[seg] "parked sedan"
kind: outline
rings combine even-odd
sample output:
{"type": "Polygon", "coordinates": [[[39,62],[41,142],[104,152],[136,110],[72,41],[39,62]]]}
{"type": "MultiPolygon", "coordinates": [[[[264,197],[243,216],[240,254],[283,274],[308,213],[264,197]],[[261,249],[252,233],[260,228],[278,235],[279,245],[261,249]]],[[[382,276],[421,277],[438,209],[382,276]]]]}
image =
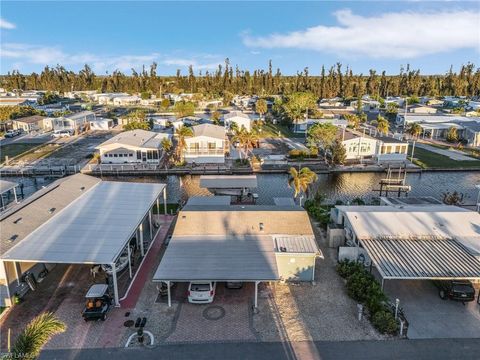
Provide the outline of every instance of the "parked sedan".
{"type": "Polygon", "coordinates": [[[440,298],[444,300],[449,299],[458,301],[467,302],[475,300],[475,289],[470,281],[460,280],[454,280],[450,281],[436,281],[435,284],[439,290],[439,294],[440,298]]]}
{"type": "Polygon", "coordinates": [[[71,132],[67,130],[57,130],[51,135],[55,138],[69,137],[71,136],[71,132]]]}
{"type": "Polygon", "coordinates": [[[7,138],[12,138],[20,135],[21,134],[19,130],[9,130],[5,133],[4,137],[7,138]]]}
{"type": "Polygon", "coordinates": [[[190,282],[188,289],[188,302],[193,303],[201,304],[212,303],[214,299],[216,286],[216,282],[200,281],[202,282],[190,282]]]}

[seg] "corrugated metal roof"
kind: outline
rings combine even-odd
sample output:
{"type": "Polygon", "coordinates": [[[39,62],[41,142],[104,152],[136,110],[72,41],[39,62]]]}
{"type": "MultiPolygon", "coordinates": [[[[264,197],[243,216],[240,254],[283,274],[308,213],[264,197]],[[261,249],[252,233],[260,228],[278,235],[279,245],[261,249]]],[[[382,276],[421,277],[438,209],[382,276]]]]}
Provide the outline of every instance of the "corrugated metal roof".
{"type": "Polygon", "coordinates": [[[405,279],[476,278],[480,278],[480,260],[468,252],[464,246],[455,240],[443,238],[421,239],[360,239],[361,243],[367,251],[374,264],[381,274],[384,279],[405,279]]]}
{"type": "MultiPolygon", "coordinates": [[[[63,210],[52,208],[47,212],[52,212],[53,217],[38,227],[16,245],[2,255],[1,259],[15,261],[81,264],[85,263],[96,264],[109,264],[114,262],[128,241],[164,188],[164,184],[102,181],[87,190],[76,190],[82,194],[65,206],[63,210]]],[[[35,202],[28,206],[33,208],[35,202]]],[[[21,221],[17,226],[23,227],[21,221]]],[[[50,194],[56,195],[53,190],[50,194]]]]}
{"type": "Polygon", "coordinates": [[[281,253],[302,253],[319,254],[321,253],[316,244],[314,236],[287,236],[279,235],[273,237],[275,251],[281,253]]]}
{"type": "Polygon", "coordinates": [[[278,280],[279,278],[271,236],[251,235],[247,236],[174,236],[171,240],[167,249],[153,277],[153,281],[187,281],[204,280],[233,281],[278,280]]]}

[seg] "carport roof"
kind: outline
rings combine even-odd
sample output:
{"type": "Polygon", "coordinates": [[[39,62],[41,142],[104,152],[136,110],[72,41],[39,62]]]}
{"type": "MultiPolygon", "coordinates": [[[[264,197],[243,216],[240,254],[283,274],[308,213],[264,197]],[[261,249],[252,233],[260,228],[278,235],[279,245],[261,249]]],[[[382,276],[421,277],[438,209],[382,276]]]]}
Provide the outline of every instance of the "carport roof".
{"type": "Polygon", "coordinates": [[[405,239],[380,238],[378,239],[360,239],[361,243],[367,251],[374,264],[384,279],[453,279],[457,278],[466,279],[475,279],[480,278],[480,260],[468,252],[466,248],[460,243],[453,239],[443,238],[439,238],[421,239],[417,238],[405,239]]]}
{"type": "Polygon", "coordinates": [[[153,281],[195,281],[200,280],[233,281],[273,281],[279,279],[273,244],[271,236],[263,235],[231,236],[220,235],[208,236],[177,236],[172,238],[159,266],[153,277],[153,281]]]}
{"type": "Polygon", "coordinates": [[[89,189],[83,190],[84,194],[78,197],[61,210],[50,208],[50,212],[59,212],[30,233],[21,241],[3,254],[1,260],[14,261],[81,264],[109,264],[114,262],[164,188],[164,184],[101,181],[89,189]]]}

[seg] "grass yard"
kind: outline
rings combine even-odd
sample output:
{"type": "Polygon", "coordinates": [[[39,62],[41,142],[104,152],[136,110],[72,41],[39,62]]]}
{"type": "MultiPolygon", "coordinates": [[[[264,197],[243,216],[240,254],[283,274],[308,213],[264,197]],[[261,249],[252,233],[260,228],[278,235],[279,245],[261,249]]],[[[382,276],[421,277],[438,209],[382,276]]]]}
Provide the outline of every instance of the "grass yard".
{"type": "Polygon", "coordinates": [[[468,161],[460,161],[454,160],[446,156],[439,154],[434,153],[430,151],[420,148],[415,148],[414,158],[414,163],[419,166],[423,168],[480,168],[480,160],[468,161]]]}
{"type": "Polygon", "coordinates": [[[260,137],[265,138],[270,137],[274,138],[279,137],[305,137],[300,134],[296,134],[294,133],[287,127],[279,124],[265,123],[265,124],[262,128],[262,133],[261,131],[260,137]]]}
{"type": "Polygon", "coordinates": [[[22,143],[14,143],[12,144],[4,145],[0,146],[0,163],[4,163],[6,155],[10,159],[27,151],[39,145],[40,144],[22,143]]]}

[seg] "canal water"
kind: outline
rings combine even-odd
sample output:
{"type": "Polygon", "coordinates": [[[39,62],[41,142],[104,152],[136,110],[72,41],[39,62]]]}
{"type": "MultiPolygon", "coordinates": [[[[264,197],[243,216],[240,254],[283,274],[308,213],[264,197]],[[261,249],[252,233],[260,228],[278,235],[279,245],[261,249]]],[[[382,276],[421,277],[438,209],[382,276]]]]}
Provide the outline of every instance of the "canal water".
{"type": "MultiPolygon", "coordinates": [[[[425,196],[432,196],[442,201],[444,193],[456,191],[464,195],[464,205],[475,205],[478,192],[474,185],[480,184],[480,172],[428,172],[426,173],[412,173],[407,175],[407,184],[413,188],[408,197],[425,196]]],[[[367,203],[378,196],[379,182],[386,175],[381,173],[339,173],[335,174],[319,174],[319,179],[312,187],[314,191],[319,191],[326,195],[327,200],[333,203],[338,200],[346,202],[358,197],[364,199],[367,203]]],[[[207,190],[199,187],[199,175],[195,175],[156,177],[152,176],[140,177],[104,177],[105,180],[113,180],[147,182],[167,182],[168,202],[177,202],[186,200],[189,196],[200,195],[211,195],[207,190]]],[[[273,197],[293,197],[293,190],[288,185],[288,174],[257,174],[258,187],[254,192],[258,193],[258,204],[273,204],[273,197]]],[[[55,179],[41,178],[34,179],[26,177],[22,178],[5,178],[3,179],[23,183],[26,197],[55,179]]],[[[391,196],[396,196],[393,192],[391,196]]]]}

